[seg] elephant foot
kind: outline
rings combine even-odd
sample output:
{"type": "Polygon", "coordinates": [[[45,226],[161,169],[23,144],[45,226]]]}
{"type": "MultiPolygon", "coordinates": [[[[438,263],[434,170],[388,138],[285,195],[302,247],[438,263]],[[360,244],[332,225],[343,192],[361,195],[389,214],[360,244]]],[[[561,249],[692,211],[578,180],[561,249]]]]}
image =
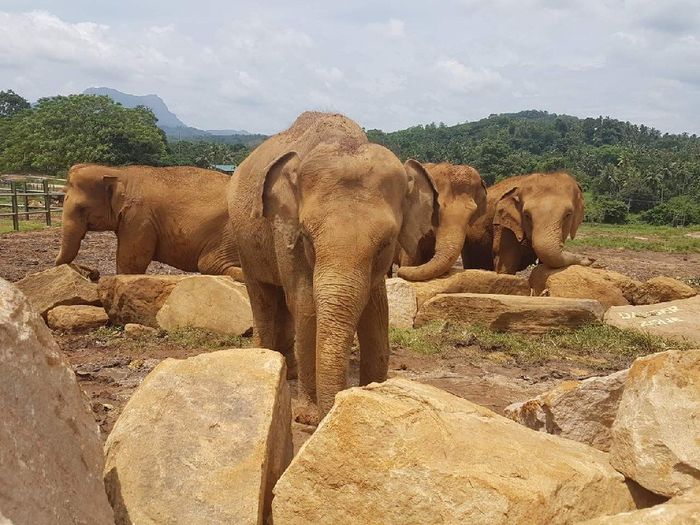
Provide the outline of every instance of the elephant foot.
{"type": "Polygon", "coordinates": [[[301,402],[293,408],[294,421],[301,424],[313,426],[318,426],[321,418],[318,408],[315,404],[308,402],[301,402]]]}

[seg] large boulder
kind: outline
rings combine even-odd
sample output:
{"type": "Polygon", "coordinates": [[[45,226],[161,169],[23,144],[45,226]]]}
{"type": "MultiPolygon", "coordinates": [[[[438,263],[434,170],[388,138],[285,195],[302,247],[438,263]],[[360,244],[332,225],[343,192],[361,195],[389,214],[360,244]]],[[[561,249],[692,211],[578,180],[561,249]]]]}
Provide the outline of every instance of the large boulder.
{"type": "Polygon", "coordinates": [[[72,331],[89,330],[104,326],[108,323],[109,319],[105,310],[99,306],[77,305],[71,306],[58,306],[50,310],[47,314],[47,323],[50,329],[69,332],[72,331]]]}
{"type": "Polygon", "coordinates": [[[696,525],[700,523],[700,489],[681,496],[675,497],[667,502],[650,508],[597,518],[580,523],[577,525],[696,525]]]}
{"type": "Polygon", "coordinates": [[[550,297],[584,298],[597,300],[606,307],[630,304],[641,283],[624,275],[611,271],[584,266],[576,265],[556,269],[540,264],[532,270],[529,281],[535,295],[541,295],[546,289],[550,297]]]}
{"type": "Polygon", "coordinates": [[[619,328],[636,330],[651,334],[688,342],[700,345],[700,305],[700,295],[692,298],[649,305],[612,307],[605,313],[605,322],[619,328]]]}
{"type": "Polygon", "coordinates": [[[604,310],[599,301],[583,299],[572,299],[549,297],[527,297],[511,295],[479,294],[462,293],[458,294],[440,294],[426,302],[419,310],[414,325],[418,327],[435,320],[446,320],[467,323],[477,323],[498,331],[511,331],[528,334],[542,334],[554,329],[573,328],[588,324],[599,322],[603,318],[604,310]]]}
{"type": "Polygon", "coordinates": [[[645,305],[671,301],[693,297],[698,294],[694,288],[674,278],[663,276],[659,276],[650,279],[643,283],[636,292],[633,299],[633,303],[637,305],[645,305]]]}
{"type": "Polygon", "coordinates": [[[637,359],[631,366],[612,431],[611,463],[616,469],[653,492],[670,497],[700,486],[700,350],[662,352],[637,359]]]}
{"type": "Polygon", "coordinates": [[[484,408],[430,386],[401,379],[392,379],[386,382],[340,392],[333,407],[281,477],[274,490],[273,516],[275,524],[458,523],[495,525],[517,523],[561,524],[636,509],[634,489],[608,463],[606,454],[583,444],[532,431],[484,408]]]}
{"type": "Polygon", "coordinates": [[[112,511],[107,500],[102,479],[103,453],[98,429],[86,398],[78,386],[75,375],[62,356],[47,327],[19,289],[0,278],[0,415],[0,515],[14,524],[52,524],[57,523],[104,524],[113,523],[112,511]]]}
{"type": "Polygon", "coordinates": [[[530,296],[530,286],[526,278],[508,274],[499,274],[492,271],[470,269],[468,270],[454,270],[442,277],[428,281],[418,282],[410,282],[416,291],[417,305],[418,309],[430,299],[438,294],[457,293],[496,294],[530,296]]]}
{"type": "Polygon", "coordinates": [[[125,406],[106,442],[105,482],[118,524],[145,523],[170,523],[197,524],[214,523],[263,524],[268,517],[273,486],[292,458],[290,391],[287,384],[284,356],[276,352],[262,349],[221,350],[183,360],[165,359],[149,374],[125,406]]]}
{"type": "Polygon", "coordinates": [[[242,335],[252,329],[253,323],[252,310],[245,285],[234,281],[231,277],[202,275],[187,278],[176,285],[156,316],[159,327],[168,330],[187,327],[199,328],[232,335],[242,335]]]}
{"type": "Polygon", "coordinates": [[[527,401],[512,404],[505,409],[504,416],[533,429],[588,444],[603,451],[609,451],[611,443],[611,428],[615,418],[627,375],[627,369],[607,376],[589,378],[581,381],[564,381],[551,390],[527,401]]]}
{"type": "Polygon", "coordinates": [[[411,283],[403,279],[397,277],[395,278],[387,278],[386,283],[389,318],[389,325],[398,328],[413,328],[414,319],[417,311],[416,300],[416,292],[411,283]]]}
{"type": "Polygon", "coordinates": [[[65,264],[26,276],[15,284],[23,292],[36,312],[45,317],[48,311],[60,305],[99,305],[100,301],[97,291],[97,285],[85,276],[84,269],[73,265],[65,264]]]}
{"type": "Polygon", "coordinates": [[[187,275],[115,275],[101,278],[98,284],[99,297],[112,323],[118,325],[125,325],[129,323],[141,324],[157,328],[156,315],[176,285],[184,279],[191,278],[187,275]]]}

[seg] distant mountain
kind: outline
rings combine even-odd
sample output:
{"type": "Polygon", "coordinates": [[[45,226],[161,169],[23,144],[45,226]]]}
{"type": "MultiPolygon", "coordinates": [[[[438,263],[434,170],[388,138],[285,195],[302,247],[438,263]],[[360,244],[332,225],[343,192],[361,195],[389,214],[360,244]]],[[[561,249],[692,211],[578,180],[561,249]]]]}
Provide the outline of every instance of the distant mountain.
{"type": "Polygon", "coordinates": [[[183,122],[172,112],[168,108],[164,101],[157,94],[141,95],[131,95],[108,87],[93,87],[87,89],[82,93],[92,95],[104,95],[108,96],[125,107],[132,108],[140,105],[150,108],[158,120],[157,124],[171,140],[204,140],[215,137],[231,137],[227,142],[244,142],[244,139],[238,140],[234,136],[246,136],[251,134],[244,130],[202,130],[188,126],[183,122]]]}

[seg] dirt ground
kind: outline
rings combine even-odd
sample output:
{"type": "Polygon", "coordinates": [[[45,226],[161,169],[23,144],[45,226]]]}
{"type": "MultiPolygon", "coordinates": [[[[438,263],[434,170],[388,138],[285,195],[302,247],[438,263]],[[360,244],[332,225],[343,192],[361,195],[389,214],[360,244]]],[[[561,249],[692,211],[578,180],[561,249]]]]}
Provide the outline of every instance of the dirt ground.
{"type": "MultiPolygon", "coordinates": [[[[436,386],[499,412],[511,402],[527,399],[548,389],[563,379],[585,378],[595,374],[595,364],[575,359],[549,362],[535,366],[515,366],[496,352],[488,351],[469,340],[436,355],[423,355],[401,348],[393,348],[390,362],[390,376],[401,376],[436,386]]],[[[91,400],[96,419],[106,437],[126,402],[144,377],[165,357],[184,358],[212,350],[170,341],[165,334],[146,341],[129,340],[120,332],[100,330],[82,334],[55,334],[56,339],[73,367],[83,388],[91,400]]],[[[643,280],[660,274],[685,279],[697,279],[700,275],[700,254],[677,254],[606,249],[583,249],[582,253],[592,257],[609,269],[643,280]]],[[[60,245],[60,229],[54,228],[31,232],[0,235],[0,277],[15,282],[28,274],[51,267],[60,245]]],[[[76,262],[99,270],[102,275],[115,274],[116,237],[110,232],[90,232],[87,236],[76,262]]],[[[295,446],[299,446],[313,429],[297,423],[294,430],[295,446]]],[[[183,273],[177,269],[158,263],[152,263],[148,273],[183,273]]],[[[357,382],[357,354],[351,355],[351,382],[357,382]]],[[[292,392],[297,390],[292,380],[292,392]]]]}

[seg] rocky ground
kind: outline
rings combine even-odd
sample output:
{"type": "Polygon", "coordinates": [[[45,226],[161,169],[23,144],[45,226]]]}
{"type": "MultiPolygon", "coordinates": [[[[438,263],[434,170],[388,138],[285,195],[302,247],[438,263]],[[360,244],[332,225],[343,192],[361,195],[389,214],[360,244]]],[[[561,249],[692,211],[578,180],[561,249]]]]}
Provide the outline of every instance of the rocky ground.
{"type": "MultiPolygon", "coordinates": [[[[400,376],[436,386],[500,413],[512,402],[530,398],[544,392],[563,379],[586,378],[602,368],[596,358],[583,359],[579,356],[540,360],[535,364],[517,364],[476,340],[469,340],[453,345],[438,354],[426,355],[394,343],[390,363],[390,376],[400,376]]],[[[122,408],[142,379],[158,362],[167,357],[183,358],[226,347],[226,341],[215,343],[195,338],[154,335],[139,339],[130,339],[117,330],[101,329],[81,334],[55,334],[58,342],[77,374],[83,388],[92,399],[94,413],[106,438],[122,408]]],[[[641,279],[667,274],[684,280],[700,277],[700,254],[672,254],[653,252],[590,248],[582,251],[610,269],[641,279]]],[[[31,232],[0,235],[0,277],[16,282],[26,275],[51,267],[60,244],[60,229],[55,228],[31,232]]],[[[77,262],[96,269],[104,276],[115,273],[116,237],[110,232],[87,234],[77,262]]],[[[153,262],[148,273],[178,274],[183,272],[163,264],[153,262]]],[[[295,446],[304,441],[306,428],[297,424],[295,446]]],[[[351,381],[357,381],[357,355],[353,355],[351,381]]],[[[250,344],[250,340],[244,339],[242,345],[250,344]]],[[[602,367],[610,372],[610,365],[602,367]]]]}

